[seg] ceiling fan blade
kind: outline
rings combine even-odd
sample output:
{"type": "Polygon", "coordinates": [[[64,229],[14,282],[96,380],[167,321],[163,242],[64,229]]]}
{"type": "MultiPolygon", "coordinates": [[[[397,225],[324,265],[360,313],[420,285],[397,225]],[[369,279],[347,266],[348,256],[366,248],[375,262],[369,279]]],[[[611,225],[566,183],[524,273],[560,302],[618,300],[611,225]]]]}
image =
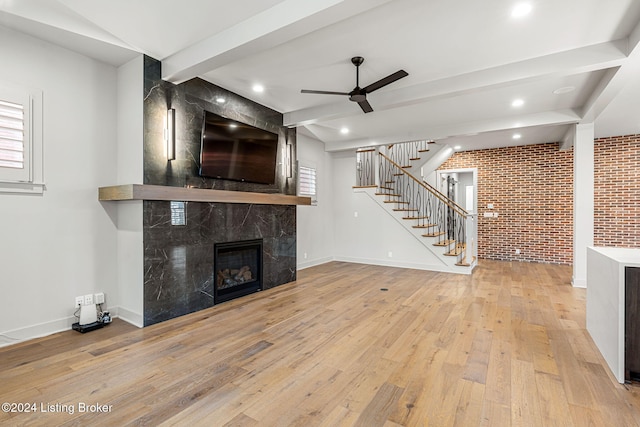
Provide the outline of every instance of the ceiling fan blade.
{"type": "Polygon", "coordinates": [[[328,91],[310,90],[303,90],[305,89],[301,90],[301,93],[320,94],[331,95],[349,95],[349,93],[343,92],[328,91]]]}
{"type": "Polygon", "coordinates": [[[407,72],[403,70],[400,70],[396,72],[369,85],[364,88],[364,92],[370,93],[385,86],[394,82],[404,77],[408,76],[407,72]]]}
{"type": "Polygon", "coordinates": [[[364,113],[374,112],[372,107],[366,99],[357,103],[360,106],[364,113]]]}

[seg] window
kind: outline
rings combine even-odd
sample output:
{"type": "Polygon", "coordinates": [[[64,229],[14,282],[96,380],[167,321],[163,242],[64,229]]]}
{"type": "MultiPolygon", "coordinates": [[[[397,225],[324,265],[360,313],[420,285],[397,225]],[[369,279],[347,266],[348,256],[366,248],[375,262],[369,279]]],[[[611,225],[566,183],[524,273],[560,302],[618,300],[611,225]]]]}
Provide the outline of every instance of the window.
{"type": "Polygon", "coordinates": [[[23,193],[42,193],[44,188],[42,162],[42,92],[35,90],[29,90],[14,86],[0,86],[0,192],[23,193]]]}
{"type": "Polygon", "coordinates": [[[0,167],[15,169],[24,169],[24,142],[25,138],[24,119],[24,105],[0,100],[0,167]]]}
{"type": "Polygon", "coordinates": [[[298,180],[299,182],[299,195],[311,197],[313,205],[317,204],[317,200],[316,198],[317,194],[316,179],[316,169],[311,167],[304,166],[300,165],[299,168],[298,180]]]}

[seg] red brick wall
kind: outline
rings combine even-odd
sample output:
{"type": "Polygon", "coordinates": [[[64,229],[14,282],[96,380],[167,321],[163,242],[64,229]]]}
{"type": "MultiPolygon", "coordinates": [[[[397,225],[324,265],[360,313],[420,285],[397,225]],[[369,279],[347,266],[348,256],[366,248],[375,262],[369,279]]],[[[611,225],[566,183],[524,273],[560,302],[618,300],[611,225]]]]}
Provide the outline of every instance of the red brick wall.
{"type": "Polygon", "coordinates": [[[599,246],[628,247],[640,247],[640,135],[623,136],[598,139],[594,140],[594,173],[595,177],[594,206],[594,245],[599,246]]]}
{"type": "Polygon", "coordinates": [[[478,253],[480,258],[499,260],[510,260],[566,264],[572,264],[573,238],[573,151],[559,151],[557,143],[543,144],[470,151],[456,153],[438,169],[478,168],[478,253]],[[498,218],[484,218],[484,212],[498,212],[498,218]],[[486,209],[489,203],[493,204],[493,209],[486,209]],[[517,256],[514,249],[520,249],[521,253],[517,256]]]}

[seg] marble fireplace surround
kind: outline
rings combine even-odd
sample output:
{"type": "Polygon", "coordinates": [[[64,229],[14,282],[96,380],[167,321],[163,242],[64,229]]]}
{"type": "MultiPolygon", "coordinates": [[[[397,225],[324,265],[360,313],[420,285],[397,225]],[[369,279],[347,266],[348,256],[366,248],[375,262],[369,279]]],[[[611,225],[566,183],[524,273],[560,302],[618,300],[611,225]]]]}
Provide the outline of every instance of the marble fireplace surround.
{"type": "MultiPolygon", "coordinates": [[[[125,227],[119,235],[119,263],[122,267],[121,291],[125,305],[130,301],[132,317],[137,315],[135,324],[146,326],[214,306],[214,244],[261,239],[263,244],[262,288],[267,289],[296,280],[296,204],[310,204],[310,199],[296,196],[297,174],[295,162],[285,175],[285,167],[278,167],[275,184],[268,185],[199,177],[200,141],[205,110],[210,112],[278,134],[278,165],[284,165],[286,159],[296,160],[296,130],[284,127],[281,113],[197,78],[177,85],[161,80],[161,62],[146,56],[140,62],[143,71],[142,116],[142,174],[124,174],[143,181],[99,188],[99,199],[108,203],[118,203],[118,218],[123,218],[136,232],[132,234],[125,227]],[[176,109],[176,159],[168,162],[165,151],[164,128],[168,109],[176,109]],[[185,201],[186,224],[172,225],[171,201],[185,201]],[[131,238],[136,245],[127,245],[131,238]]],[[[122,152],[135,152],[137,138],[132,134],[132,145],[122,145],[122,152]]],[[[135,69],[131,75],[136,80],[135,69]]]]}

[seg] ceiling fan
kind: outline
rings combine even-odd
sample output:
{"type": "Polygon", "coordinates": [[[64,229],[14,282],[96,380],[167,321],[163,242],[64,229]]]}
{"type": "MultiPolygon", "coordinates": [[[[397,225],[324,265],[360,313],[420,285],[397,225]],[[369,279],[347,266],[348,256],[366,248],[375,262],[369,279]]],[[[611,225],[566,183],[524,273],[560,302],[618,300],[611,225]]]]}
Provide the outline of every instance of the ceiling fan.
{"type": "Polygon", "coordinates": [[[369,85],[363,88],[359,88],[359,67],[364,62],[364,58],[359,56],[351,58],[351,62],[356,66],[356,87],[350,92],[321,91],[317,90],[301,90],[301,93],[321,94],[332,95],[347,95],[351,101],[359,103],[358,104],[365,114],[373,111],[373,109],[367,100],[366,95],[398,80],[409,75],[406,71],[400,70],[369,85]]]}

